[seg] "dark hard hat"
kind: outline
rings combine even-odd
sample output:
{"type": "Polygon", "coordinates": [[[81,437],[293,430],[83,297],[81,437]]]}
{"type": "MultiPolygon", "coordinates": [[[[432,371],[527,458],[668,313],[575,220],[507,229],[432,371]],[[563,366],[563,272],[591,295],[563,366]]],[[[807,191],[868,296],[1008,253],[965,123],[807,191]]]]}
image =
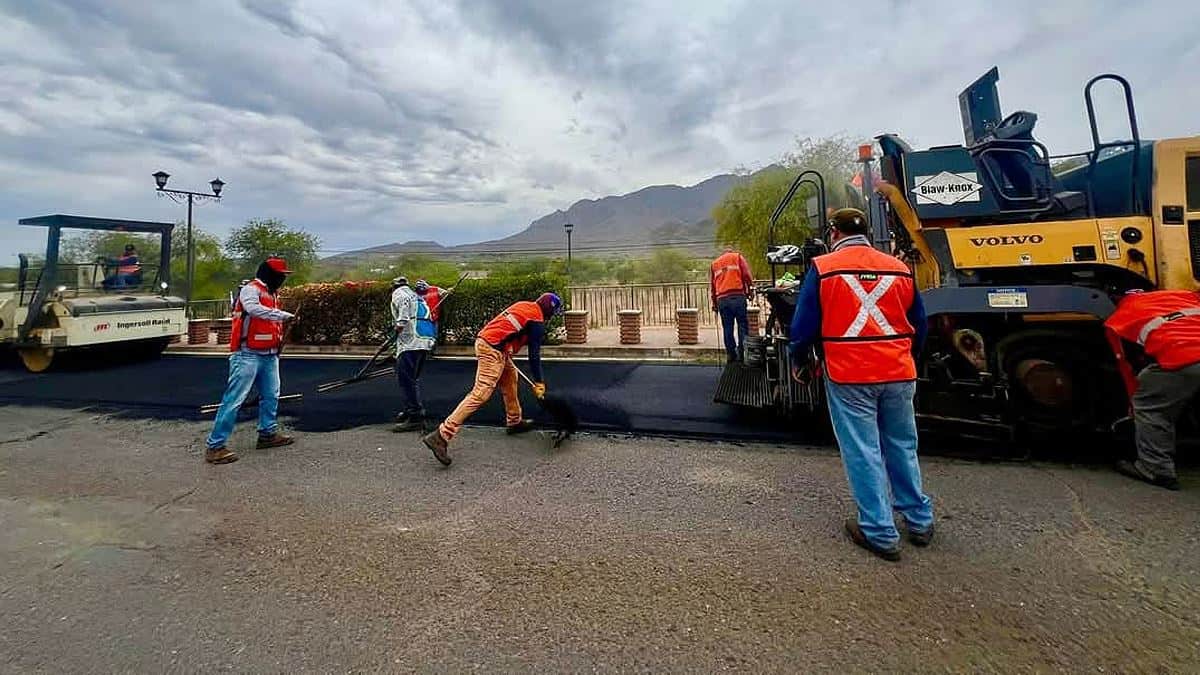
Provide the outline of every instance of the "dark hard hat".
{"type": "Polygon", "coordinates": [[[134,244],[126,244],[124,248],[124,251],[128,252],[136,250],[136,248],[134,244]]]}
{"type": "Polygon", "coordinates": [[[833,212],[829,218],[829,225],[842,233],[861,234],[867,232],[867,219],[865,214],[861,210],[854,208],[842,208],[833,212]]]}

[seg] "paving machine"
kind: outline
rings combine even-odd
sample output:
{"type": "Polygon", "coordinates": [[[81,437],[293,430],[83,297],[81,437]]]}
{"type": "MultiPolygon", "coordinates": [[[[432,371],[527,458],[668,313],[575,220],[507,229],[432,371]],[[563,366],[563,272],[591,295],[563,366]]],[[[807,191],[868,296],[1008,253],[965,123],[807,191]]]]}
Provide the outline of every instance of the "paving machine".
{"type": "Polygon", "coordinates": [[[0,293],[0,343],[15,347],[27,370],[34,372],[46,371],[63,352],[87,349],[154,355],[161,353],[172,337],[182,335],[186,329],[186,302],[168,294],[172,224],[61,215],[52,215],[19,220],[20,225],[47,227],[47,246],[44,260],[33,264],[26,255],[21,256],[16,290],[0,293]],[[112,231],[160,236],[159,264],[140,264],[136,274],[124,276],[115,288],[112,265],[102,262],[81,264],[60,262],[59,251],[64,229],[112,231]]]}
{"type": "MultiPolygon", "coordinates": [[[[959,95],[966,144],[914,150],[893,133],[879,136],[881,184],[870,190],[870,180],[864,180],[876,247],[897,254],[911,266],[929,315],[929,338],[919,362],[918,413],[922,420],[1009,434],[1039,430],[1105,430],[1126,413],[1128,403],[1101,325],[1123,293],[1133,289],[1197,289],[1200,278],[1200,136],[1152,141],[1140,138],[1130,84],[1117,74],[1098,75],[1084,86],[1084,99],[1091,131],[1092,149],[1069,155],[1053,155],[1033,136],[1038,115],[1023,110],[1002,116],[997,92],[998,70],[993,68],[959,95]],[[1098,85],[1117,87],[1123,96],[1129,138],[1104,142],[1100,136],[1092,93],[1098,85]]],[[[796,413],[820,408],[820,387],[788,378],[787,329],[796,290],[773,285],[764,291],[772,309],[767,336],[748,345],[760,352],[741,368],[732,365],[723,376],[717,401],[796,413]]],[[[794,263],[801,272],[824,244],[819,240],[800,246],[771,246],[767,255],[774,265],[794,263]]],[[[777,210],[773,222],[807,178],[801,173],[777,210]]],[[[813,172],[806,172],[814,189],[824,192],[813,172]]]]}

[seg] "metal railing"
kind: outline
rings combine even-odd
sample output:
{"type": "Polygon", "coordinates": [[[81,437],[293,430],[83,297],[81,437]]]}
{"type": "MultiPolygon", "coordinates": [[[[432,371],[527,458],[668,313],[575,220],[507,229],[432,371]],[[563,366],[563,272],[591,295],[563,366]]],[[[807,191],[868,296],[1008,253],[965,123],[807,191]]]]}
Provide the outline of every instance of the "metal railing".
{"type": "Polygon", "coordinates": [[[187,315],[189,319],[207,319],[209,320],[229,318],[231,314],[231,308],[229,299],[217,299],[213,300],[203,300],[193,301],[188,304],[187,315]]]}
{"type": "MultiPolygon", "coordinates": [[[[634,309],[642,310],[642,326],[674,326],[676,322],[676,311],[680,308],[697,308],[699,325],[709,327],[719,325],[719,317],[712,309],[710,284],[706,282],[681,283],[637,284],[592,286],[571,286],[568,290],[568,308],[575,310],[588,310],[589,328],[609,328],[618,326],[618,314],[620,310],[634,309]]],[[[762,307],[764,321],[768,310],[757,295],[753,302],[762,307]]]]}

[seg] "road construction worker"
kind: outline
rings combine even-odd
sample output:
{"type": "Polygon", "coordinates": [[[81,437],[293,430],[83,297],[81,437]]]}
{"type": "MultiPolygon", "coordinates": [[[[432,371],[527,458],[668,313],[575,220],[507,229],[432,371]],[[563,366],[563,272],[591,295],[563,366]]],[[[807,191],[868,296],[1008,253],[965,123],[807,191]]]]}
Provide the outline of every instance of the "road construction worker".
{"type": "Polygon", "coordinates": [[[226,447],[235,425],[237,413],[252,387],[256,387],[259,393],[258,439],[256,447],[261,449],[289,445],[294,439],[279,433],[277,419],[278,401],[280,392],[279,355],[283,340],[283,323],[293,318],[293,314],[279,308],[277,293],[291,272],[283,258],[269,257],[260,264],[254,279],[242,287],[233,308],[233,320],[229,362],[229,378],[212,431],[207,439],[206,461],[215,465],[237,461],[238,456],[226,447]]]}
{"type": "Polygon", "coordinates": [[[436,340],[436,329],[433,322],[430,309],[422,297],[410,287],[407,279],[402,276],[393,280],[393,292],[391,298],[391,310],[396,337],[396,359],[395,368],[402,398],[403,407],[395,419],[397,423],[392,431],[400,432],[424,429],[425,411],[420,395],[419,378],[426,359],[436,340]]]}
{"type": "Polygon", "coordinates": [[[1121,460],[1115,467],[1120,473],[1171,490],[1179,490],[1174,460],[1176,440],[1175,429],[1178,418],[1200,390],[1200,291],[1172,291],[1130,292],[1119,303],[1115,311],[1105,322],[1106,332],[1131,399],[1137,457],[1135,461],[1121,460]],[[1135,376],[1134,366],[1143,366],[1135,376]]]}
{"type": "Polygon", "coordinates": [[[105,279],[103,283],[104,287],[115,289],[140,286],[141,282],[141,267],[136,248],[134,244],[126,244],[122,256],[114,260],[110,260],[107,262],[115,267],[115,273],[105,279]]]}
{"type": "Polygon", "coordinates": [[[500,387],[506,414],[506,429],[509,434],[526,432],[532,428],[532,420],[524,419],[518,396],[518,376],[511,358],[527,345],[529,350],[529,365],[534,383],[534,394],[541,399],[546,391],[539,352],[544,338],[545,323],[562,311],[562,301],[556,293],[544,293],[534,301],[518,301],[494,318],[478,333],[475,348],[477,359],[477,370],[474,387],[438,428],[422,438],[442,465],[449,465],[448,443],[456,436],[467,419],[491,397],[496,387],[500,387]]]}
{"type": "Polygon", "coordinates": [[[848,480],[858,509],[857,517],[847,520],[844,528],[854,543],[887,560],[900,560],[899,537],[893,514],[899,512],[906,523],[909,542],[920,547],[930,544],[935,530],[931,500],[924,494],[917,454],[918,441],[913,400],[916,376],[915,356],[923,344],[927,328],[924,308],[909,268],[897,258],[873,248],[866,236],[868,229],[867,217],[858,209],[839,209],[829,216],[831,252],[814,258],[800,289],[790,332],[793,369],[806,362],[813,345],[822,351],[829,412],[848,480]]]}
{"type": "Polygon", "coordinates": [[[723,329],[723,334],[728,363],[741,360],[745,339],[749,331],[747,304],[753,285],[753,279],[749,265],[743,255],[735,250],[732,244],[727,244],[723,253],[713,261],[710,267],[710,295],[712,299],[712,310],[719,314],[723,329]],[[735,322],[737,330],[735,339],[735,322]]]}

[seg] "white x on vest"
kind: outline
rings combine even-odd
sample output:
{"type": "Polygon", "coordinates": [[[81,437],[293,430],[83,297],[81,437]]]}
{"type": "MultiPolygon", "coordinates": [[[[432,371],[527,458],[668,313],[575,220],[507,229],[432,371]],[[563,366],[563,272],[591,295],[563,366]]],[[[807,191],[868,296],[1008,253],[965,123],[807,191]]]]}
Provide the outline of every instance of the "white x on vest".
{"type": "Polygon", "coordinates": [[[850,274],[838,275],[848,286],[861,303],[857,315],[842,337],[846,338],[859,336],[866,325],[869,318],[874,320],[885,336],[892,336],[897,334],[877,305],[877,301],[884,295],[894,282],[896,277],[892,276],[883,276],[873,290],[869,293],[864,289],[856,275],[850,274]]]}
{"type": "Polygon", "coordinates": [[[1188,307],[1162,316],[1156,317],[1145,324],[1141,330],[1138,337],[1138,344],[1144,347],[1151,333],[1167,323],[1186,316],[1200,316],[1200,308],[1192,308],[1188,307]]]}

